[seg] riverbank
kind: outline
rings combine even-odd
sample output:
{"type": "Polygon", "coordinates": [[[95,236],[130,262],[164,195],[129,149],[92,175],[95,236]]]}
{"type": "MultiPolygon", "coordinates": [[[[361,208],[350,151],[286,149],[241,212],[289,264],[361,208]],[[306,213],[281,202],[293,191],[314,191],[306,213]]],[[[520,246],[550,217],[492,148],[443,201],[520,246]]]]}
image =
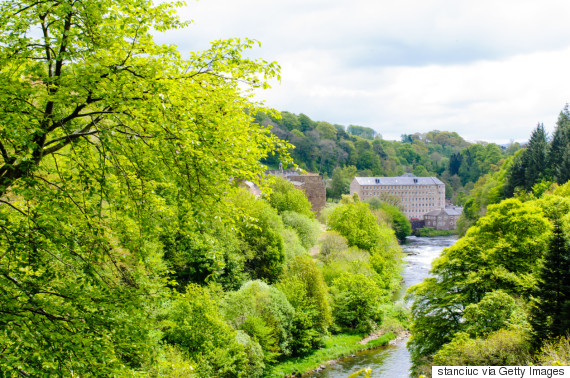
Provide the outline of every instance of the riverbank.
{"type": "Polygon", "coordinates": [[[303,357],[291,358],[286,360],[275,366],[268,372],[267,376],[272,377],[298,377],[321,370],[326,367],[336,363],[344,357],[348,357],[357,352],[376,348],[387,345],[393,340],[396,340],[400,336],[390,332],[381,336],[373,337],[363,334],[345,334],[331,335],[324,340],[324,347],[315,351],[310,355],[303,357]],[[362,343],[365,339],[368,342],[362,343]]]}
{"type": "Polygon", "coordinates": [[[445,236],[458,235],[459,231],[457,229],[453,230],[438,230],[431,228],[421,228],[414,231],[414,235],[418,237],[426,237],[445,236]]]}

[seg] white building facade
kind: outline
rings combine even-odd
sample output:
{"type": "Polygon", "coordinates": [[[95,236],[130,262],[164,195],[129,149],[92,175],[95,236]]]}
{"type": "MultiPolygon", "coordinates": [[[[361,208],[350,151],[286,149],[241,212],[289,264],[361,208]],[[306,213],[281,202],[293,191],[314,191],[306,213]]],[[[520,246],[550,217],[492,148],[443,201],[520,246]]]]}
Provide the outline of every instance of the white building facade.
{"type": "Polygon", "coordinates": [[[350,186],[350,195],[357,193],[362,201],[372,197],[378,197],[381,199],[391,196],[398,198],[403,212],[409,218],[423,219],[424,215],[435,210],[440,210],[445,208],[445,183],[434,177],[417,177],[411,174],[407,174],[399,177],[355,177],[350,186]]]}

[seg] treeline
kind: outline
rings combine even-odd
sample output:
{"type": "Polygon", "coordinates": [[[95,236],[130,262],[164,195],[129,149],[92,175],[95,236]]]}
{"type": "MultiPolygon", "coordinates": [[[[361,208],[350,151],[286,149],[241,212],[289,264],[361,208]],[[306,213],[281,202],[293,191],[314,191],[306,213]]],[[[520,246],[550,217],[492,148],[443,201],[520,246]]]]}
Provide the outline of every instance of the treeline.
{"type": "Polygon", "coordinates": [[[542,124],[538,124],[531,134],[526,148],[518,150],[514,155],[507,158],[499,169],[490,172],[479,179],[465,202],[465,206],[462,218],[459,223],[463,233],[484,214],[488,205],[497,203],[506,198],[532,196],[541,196],[543,192],[550,190],[553,184],[563,184],[570,179],[570,113],[567,104],[559,115],[553,135],[549,137],[546,133],[542,124]]]}
{"type": "MultiPolygon", "coordinates": [[[[257,113],[255,119],[258,124],[271,126],[271,131],[281,139],[290,142],[295,148],[290,152],[294,162],[304,169],[313,172],[317,172],[333,180],[327,192],[328,197],[338,199],[349,192],[350,181],[357,175],[364,176],[398,176],[408,172],[420,176],[436,176],[446,183],[446,196],[461,205],[479,178],[484,174],[498,170],[505,158],[521,147],[517,143],[504,150],[494,143],[468,143],[455,132],[437,131],[402,135],[401,141],[384,141],[379,133],[370,128],[354,125],[344,126],[321,121],[314,121],[304,114],[297,115],[284,111],[277,115],[270,113],[257,113]]],[[[278,153],[263,161],[271,167],[276,168],[281,158],[278,153]]]]}

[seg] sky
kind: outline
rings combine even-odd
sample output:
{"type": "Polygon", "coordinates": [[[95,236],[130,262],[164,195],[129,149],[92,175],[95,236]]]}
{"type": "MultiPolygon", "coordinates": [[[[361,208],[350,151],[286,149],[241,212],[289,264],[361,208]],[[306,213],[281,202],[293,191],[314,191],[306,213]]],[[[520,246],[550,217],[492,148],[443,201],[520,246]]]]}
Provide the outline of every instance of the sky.
{"type": "Polygon", "coordinates": [[[388,140],[400,140],[400,135],[433,130],[454,131],[469,141],[504,143],[527,140],[537,123],[543,123],[547,132],[552,133],[559,113],[570,100],[570,20],[570,0],[389,0],[189,0],[178,12],[182,19],[194,21],[188,28],[169,32],[156,37],[157,42],[176,44],[181,52],[206,50],[212,41],[231,38],[250,38],[260,42],[261,46],[252,51],[250,56],[278,62],[281,67],[281,81],[272,81],[271,88],[256,95],[272,108],[297,114],[304,113],[312,119],[347,126],[353,124],[372,128],[388,140]]]}

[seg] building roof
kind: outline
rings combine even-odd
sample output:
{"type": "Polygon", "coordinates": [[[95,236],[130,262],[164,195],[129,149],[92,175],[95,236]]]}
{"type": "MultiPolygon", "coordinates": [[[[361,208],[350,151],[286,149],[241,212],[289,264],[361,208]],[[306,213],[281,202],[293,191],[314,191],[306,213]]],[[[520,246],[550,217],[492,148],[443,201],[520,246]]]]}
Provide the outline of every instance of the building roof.
{"type": "Polygon", "coordinates": [[[355,177],[359,185],[444,185],[444,183],[435,177],[418,177],[408,174],[402,176],[396,177],[355,177]]]}
{"type": "Polygon", "coordinates": [[[461,211],[459,211],[455,209],[449,208],[444,209],[434,210],[423,215],[426,216],[437,216],[444,215],[453,216],[457,216],[461,215],[461,211]]]}

